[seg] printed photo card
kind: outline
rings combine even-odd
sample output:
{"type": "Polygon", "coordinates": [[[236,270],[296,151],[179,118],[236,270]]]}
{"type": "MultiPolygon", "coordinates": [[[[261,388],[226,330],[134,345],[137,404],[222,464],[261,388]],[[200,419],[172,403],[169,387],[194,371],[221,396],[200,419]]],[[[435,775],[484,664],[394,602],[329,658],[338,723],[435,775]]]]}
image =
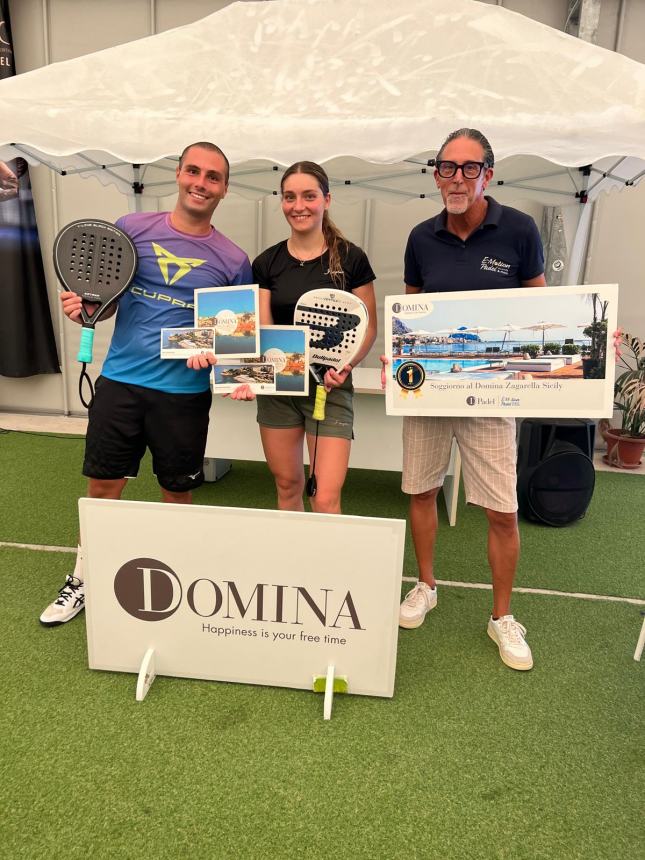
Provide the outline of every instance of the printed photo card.
{"type": "Polygon", "coordinates": [[[231,358],[258,357],[260,352],[259,337],[259,322],[258,285],[219,287],[195,290],[195,326],[199,328],[215,328],[215,355],[231,358]]]}
{"type": "Polygon", "coordinates": [[[309,328],[297,326],[262,326],[260,330],[260,348],[258,357],[231,360],[219,355],[217,364],[212,368],[212,388],[214,393],[229,393],[241,384],[248,384],[256,394],[266,394],[292,396],[306,396],[309,392],[309,328]]]}

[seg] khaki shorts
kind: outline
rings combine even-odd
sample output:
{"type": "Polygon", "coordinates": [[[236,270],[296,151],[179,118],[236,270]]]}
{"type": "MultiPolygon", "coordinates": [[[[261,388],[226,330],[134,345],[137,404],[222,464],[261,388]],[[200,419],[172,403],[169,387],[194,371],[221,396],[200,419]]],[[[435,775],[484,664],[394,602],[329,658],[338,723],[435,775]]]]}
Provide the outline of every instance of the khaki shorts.
{"type": "MultiPolygon", "coordinates": [[[[262,395],[257,395],[257,420],[260,425],[270,428],[281,429],[304,426],[306,434],[315,435],[317,422],[312,418],[315,399],[316,385],[312,383],[310,394],[306,397],[297,397],[262,395]]],[[[353,391],[336,388],[327,393],[325,409],[325,420],[320,422],[318,431],[320,436],[353,439],[353,391]]]]}
{"type": "Polygon", "coordinates": [[[403,460],[402,491],[409,494],[423,493],[442,485],[448,468],[453,437],[457,439],[462,461],[462,469],[467,502],[500,512],[511,513],[517,511],[516,478],[516,437],[515,420],[507,418],[457,418],[412,416],[403,419],[403,460]]]}

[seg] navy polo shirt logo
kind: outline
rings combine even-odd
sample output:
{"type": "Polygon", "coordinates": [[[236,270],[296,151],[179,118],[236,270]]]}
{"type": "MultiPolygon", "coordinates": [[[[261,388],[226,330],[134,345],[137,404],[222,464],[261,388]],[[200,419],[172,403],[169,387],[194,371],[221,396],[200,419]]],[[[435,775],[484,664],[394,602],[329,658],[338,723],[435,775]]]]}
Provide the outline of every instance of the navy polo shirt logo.
{"type": "Polygon", "coordinates": [[[494,257],[484,256],[481,261],[480,270],[493,272],[497,274],[508,275],[512,265],[494,257]]]}
{"type": "Polygon", "coordinates": [[[532,217],[510,207],[502,206],[489,196],[486,220],[465,241],[446,229],[446,210],[416,226],[411,232],[405,254],[405,284],[419,288],[424,292],[434,292],[521,287],[523,281],[536,277],[544,271],[544,258],[538,229],[532,217]]]}

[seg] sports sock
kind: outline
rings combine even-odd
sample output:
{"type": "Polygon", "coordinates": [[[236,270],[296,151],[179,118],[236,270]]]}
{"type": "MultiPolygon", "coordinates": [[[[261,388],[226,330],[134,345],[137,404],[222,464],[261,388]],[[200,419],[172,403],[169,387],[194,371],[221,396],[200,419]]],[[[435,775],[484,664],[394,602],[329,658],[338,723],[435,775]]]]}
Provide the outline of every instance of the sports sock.
{"type": "Polygon", "coordinates": [[[79,544],[77,548],[77,553],[75,567],[72,575],[77,579],[83,582],[84,580],[82,566],[82,549],[79,544]]]}

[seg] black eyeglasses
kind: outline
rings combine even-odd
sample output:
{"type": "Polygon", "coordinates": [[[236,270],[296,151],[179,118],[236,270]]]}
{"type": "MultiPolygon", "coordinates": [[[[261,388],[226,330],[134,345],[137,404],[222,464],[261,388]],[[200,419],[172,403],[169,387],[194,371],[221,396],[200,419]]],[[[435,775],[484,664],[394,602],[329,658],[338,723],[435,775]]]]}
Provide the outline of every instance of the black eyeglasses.
{"type": "Polygon", "coordinates": [[[445,178],[451,178],[456,175],[457,171],[461,168],[462,176],[466,179],[475,179],[479,177],[483,168],[488,167],[487,162],[468,161],[460,164],[453,161],[441,160],[435,162],[436,169],[440,177],[445,178]]]}

